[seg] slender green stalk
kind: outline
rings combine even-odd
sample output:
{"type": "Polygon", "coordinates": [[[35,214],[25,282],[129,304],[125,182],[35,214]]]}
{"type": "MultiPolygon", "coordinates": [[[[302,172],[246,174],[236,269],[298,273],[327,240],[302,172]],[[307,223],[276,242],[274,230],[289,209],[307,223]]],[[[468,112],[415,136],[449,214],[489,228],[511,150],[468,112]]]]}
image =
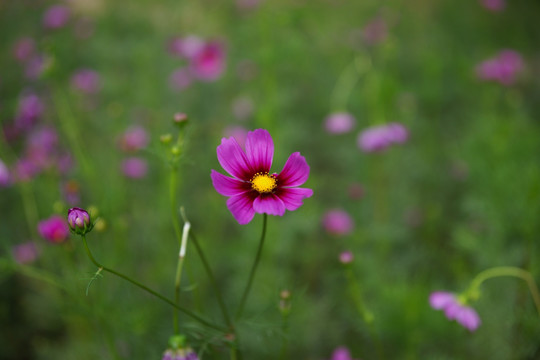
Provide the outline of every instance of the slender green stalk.
{"type": "Polygon", "coordinates": [[[182,236],[178,219],[176,198],[177,180],[177,170],[176,165],[173,164],[170,174],[170,186],[169,191],[171,211],[171,217],[175,233],[179,246],[181,246],[181,240],[182,236]]]}
{"type": "Polygon", "coordinates": [[[480,273],[473,279],[469,288],[464,294],[467,297],[471,297],[478,292],[480,285],[485,281],[492,278],[507,276],[519,278],[525,281],[529,288],[538,313],[540,316],[540,292],[534,279],[529,272],[520,268],[507,266],[503,266],[499,267],[496,267],[485,270],[480,273]]]}
{"type": "Polygon", "coordinates": [[[202,324],[214,329],[221,331],[228,331],[220,326],[213,324],[192,312],[176,304],[176,303],[162,295],[144,285],[133,279],[112,269],[106,267],[97,262],[93,256],[88,246],[86,238],[84,235],[81,235],[85,248],[87,254],[91,261],[99,268],[103,270],[113,274],[123,279],[144,290],[150,294],[169,304],[170,305],[189,316],[198,321],[202,324]]]}
{"type": "Polygon", "coordinates": [[[237,321],[242,315],[247,298],[250,291],[255,273],[261,256],[265,238],[267,225],[267,214],[263,214],[263,225],[262,232],[259,244],[254,262],[252,267],[250,273],[247,284],[244,291],[238,310],[236,314],[237,321]]]}

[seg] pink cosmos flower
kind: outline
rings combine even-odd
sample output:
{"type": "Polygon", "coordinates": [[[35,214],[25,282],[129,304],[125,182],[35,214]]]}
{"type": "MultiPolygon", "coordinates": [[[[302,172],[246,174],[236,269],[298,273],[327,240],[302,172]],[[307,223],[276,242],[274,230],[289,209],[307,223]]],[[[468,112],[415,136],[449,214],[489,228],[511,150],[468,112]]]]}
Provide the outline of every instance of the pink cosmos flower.
{"type": "Polygon", "coordinates": [[[194,56],[191,61],[191,70],[195,77],[203,81],[215,81],[221,76],[225,68],[225,49],[219,42],[209,42],[204,45],[203,49],[194,56]]]}
{"type": "Polygon", "coordinates": [[[43,16],[42,21],[45,28],[53,29],[57,29],[65,26],[70,16],[70,11],[68,7],[61,5],[54,5],[47,9],[43,16]]]}
{"type": "Polygon", "coordinates": [[[98,72],[94,70],[90,69],[80,69],[73,74],[71,78],[71,86],[77,90],[83,93],[90,94],[94,94],[98,92],[101,87],[101,78],[98,72]]]}
{"type": "Polygon", "coordinates": [[[339,261],[343,264],[347,264],[351,263],[354,259],[354,256],[352,252],[350,251],[345,251],[339,254],[339,261]]]}
{"type": "Polygon", "coordinates": [[[431,307],[436,310],[443,310],[446,317],[450,320],[455,320],[471,332],[477,329],[481,322],[480,318],[475,310],[469,306],[463,305],[453,293],[442,291],[437,291],[430,294],[429,301],[431,307]]]}
{"type": "Polygon", "coordinates": [[[298,187],[308,179],[310,169],[304,157],[298,152],[291,154],[279,174],[270,173],[274,151],[274,146],[272,138],[267,130],[258,129],[247,133],[245,152],[233,137],[223,138],[217,149],[217,155],[219,163],[232,178],[223,175],[214,170],[210,171],[213,185],[219,194],[229,197],[226,205],[240,225],[250,223],[256,213],[282,216],[286,210],[292,211],[298,209],[303,203],[303,199],[311,197],[313,193],[312,189],[298,187]]]}
{"type": "Polygon", "coordinates": [[[126,152],[134,152],[138,150],[142,149],[146,147],[149,141],[147,131],[141,126],[131,126],[121,136],[119,141],[121,149],[126,152]]]}
{"type": "Polygon", "coordinates": [[[350,233],[353,229],[354,225],[353,221],[349,214],[345,211],[341,209],[334,209],[327,212],[323,217],[322,222],[323,226],[328,233],[334,235],[346,235],[350,233]]]}
{"type": "Polygon", "coordinates": [[[62,243],[66,240],[69,235],[69,228],[66,222],[62,216],[54,215],[49,218],[39,222],[38,227],[38,231],[41,236],[46,240],[54,244],[62,243]]]}
{"type": "Polygon", "coordinates": [[[479,64],[476,68],[476,75],[482,80],[499,82],[500,84],[508,86],[513,84],[516,80],[518,74],[524,69],[524,63],[520,54],[516,51],[507,49],[500,52],[494,57],[486,60],[479,64]]]}
{"type": "Polygon", "coordinates": [[[12,247],[12,253],[14,258],[17,263],[22,264],[27,264],[32,262],[36,260],[39,255],[39,250],[34,242],[29,241],[24,243],[19,244],[12,247]]]}
{"type": "Polygon", "coordinates": [[[146,174],[148,169],[147,162],[143,159],[136,157],[132,157],[125,159],[122,163],[122,171],[126,177],[134,179],[138,179],[143,178],[146,174]]]}
{"type": "Polygon", "coordinates": [[[332,134],[342,134],[351,131],[355,124],[355,119],[350,113],[344,112],[334,113],[329,115],[325,120],[325,127],[328,132],[332,134]]]}
{"type": "Polygon", "coordinates": [[[499,12],[504,10],[506,6],[505,0],[480,0],[481,5],[485,8],[491,11],[495,12],[499,12]]]}
{"type": "Polygon", "coordinates": [[[383,151],[391,145],[396,143],[400,144],[406,142],[408,138],[408,131],[401,123],[390,123],[383,125],[375,126],[365,129],[359,136],[357,141],[359,148],[366,152],[372,152],[383,151]]]}
{"type": "Polygon", "coordinates": [[[339,347],[335,349],[330,360],[354,360],[351,355],[349,351],[346,347],[339,347]]]}

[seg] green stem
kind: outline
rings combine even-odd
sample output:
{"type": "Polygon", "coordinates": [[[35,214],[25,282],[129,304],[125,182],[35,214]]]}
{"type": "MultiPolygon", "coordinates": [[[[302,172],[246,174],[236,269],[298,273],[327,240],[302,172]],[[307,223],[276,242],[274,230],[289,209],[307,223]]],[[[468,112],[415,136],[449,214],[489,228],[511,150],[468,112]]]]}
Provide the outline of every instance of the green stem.
{"type": "Polygon", "coordinates": [[[170,186],[169,190],[171,210],[171,217],[175,233],[179,246],[181,245],[181,239],[182,235],[181,234],[180,225],[178,220],[177,207],[175,199],[176,198],[177,180],[176,165],[173,164],[170,175],[170,186]]]}
{"type": "Polygon", "coordinates": [[[488,269],[481,272],[473,279],[469,288],[463,295],[467,298],[473,296],[473,294],[477,293],[481,284],[485,281],[492,278],[507,276],[519,278],[525,281],[529,288],[538,313],[540,316],[540,292],[532,275],[527,271],[520,268],[507,266],[501,266],[488,269]]]}
{"type": "Polygon", "coordinates": [[[237,321],[242,315],[246,301],[252,285],[253,280],[261,255],[264,243],[266,233],[267,223],[267,215],[266,212],[263,216],[263,225],[262,232],[258,248],[254,262],[250,272],[249,278],[245,289],[236,315],[237,321]]]}
{"type": "Polygon", "coordinates": [[[93,256],[88,246],[86,238],[84,235],[81,235],[85,248],[87,254],[91,261],[99,268],[115,275],[131,283],[172,306],[182,312],[189,316],[198,321],[202,324],[214,329],[221,331],[227,331],[223,327],[213,324],[190,311],[178,305],[171,300],[131,278],[112,269],[106,267],[100,264],[93,256]]]}
{"type": "Polygon", "coordinates": [[[335,85],[331,95],[331,105],[332,111],[341,111],[346,109],[348,100],[352,92],[362,73],[369,68],[370,64],[369,59],[367,60],[357,56],[343,69],[335,85]]]}

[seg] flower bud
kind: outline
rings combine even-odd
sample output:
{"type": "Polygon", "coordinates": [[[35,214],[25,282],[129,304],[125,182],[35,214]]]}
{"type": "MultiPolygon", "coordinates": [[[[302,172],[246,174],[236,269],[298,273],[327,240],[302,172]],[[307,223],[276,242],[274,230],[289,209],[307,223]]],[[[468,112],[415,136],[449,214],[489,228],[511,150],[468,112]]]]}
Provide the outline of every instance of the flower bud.
{"type": "Polygon", "coordinates": [[[184,113],[175,113],[173,117],[174,123],[178,125],[182,125],[183,123],[187,122],[188,118],[188,116],[184,113]]]}
{"type": "Polygon", "coordinates": [[[160,136],[160,142],[165,145],[167,145],[171,143],[172,139],[172,135],[170,134],[164,134],[160,136]]]}
{"type": "Polygon", "coordinates": [[[86,210],[76,207],[69,209],[68,214],[68,223],[71,231],[79,235],[84,235],[93,229],[93,225],[90,220],[90,216],[86,210]]]}

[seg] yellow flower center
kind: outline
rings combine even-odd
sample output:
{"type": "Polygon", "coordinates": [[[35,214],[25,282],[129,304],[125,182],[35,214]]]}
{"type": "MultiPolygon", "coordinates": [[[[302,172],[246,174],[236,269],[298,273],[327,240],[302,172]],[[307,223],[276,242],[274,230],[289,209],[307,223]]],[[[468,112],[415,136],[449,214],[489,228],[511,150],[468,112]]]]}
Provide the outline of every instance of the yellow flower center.
{"type": "Polygon", "coordinates": [[[264,172],[266,173],[256,173],[251,180],[252,189],[260,193],[270,193],[276,188],[277,184],[277,180],[275,176],[268,174],[270,173],[264,172]]]}

